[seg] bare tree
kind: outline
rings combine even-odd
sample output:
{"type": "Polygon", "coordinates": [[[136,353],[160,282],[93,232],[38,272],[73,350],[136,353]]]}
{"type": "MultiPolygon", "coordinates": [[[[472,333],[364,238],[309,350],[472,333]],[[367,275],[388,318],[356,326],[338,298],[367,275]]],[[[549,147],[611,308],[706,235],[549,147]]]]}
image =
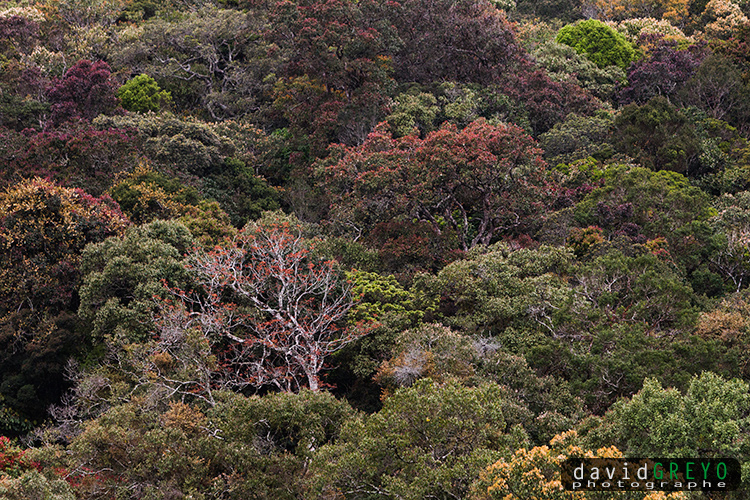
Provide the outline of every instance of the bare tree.
{"type": "Polygon", "coordinates": [[[184,389],[199,393],[209,400],[212,387],[239,387],[272,385],[289,392],[307,385],[312,391],[319,391],[321,386],[319,375],[328,356],[367,332],[362,329],[341,325],[353,303],[350,284],[340,279],[334,263],[314,259],[298,225],[285,221],[244,229],[230,246],[206,252],[196,252],[191,262],[199,287],[197,292],[173,290],[176,301],[161,306],[157,348],[162,355],[163,365],[172,368],[181,363],[192,366],[194,378],[184,389]],[[204,369],[197,369],[195,356],[196,332],[215,357],[215,366],[203,363],[204,369]]]}

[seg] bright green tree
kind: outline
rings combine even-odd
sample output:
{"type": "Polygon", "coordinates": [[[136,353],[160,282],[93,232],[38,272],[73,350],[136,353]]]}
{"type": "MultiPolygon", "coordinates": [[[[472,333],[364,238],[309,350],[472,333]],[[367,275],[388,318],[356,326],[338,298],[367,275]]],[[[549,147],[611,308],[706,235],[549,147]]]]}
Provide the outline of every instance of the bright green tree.
{"type": "Polygon", "coordinates": [[[617,402],[602,419],[601,426],[590,433],[590,442],[598,444],[603,442],[615,443],[632,456],[701,456],[734,457],[747,462],[750,453],[750,393],[747,383],[739,379],[727,380],[709,371],[694,376],[684,394],[673,388],[664,388],[657,379],[649,378],[644,381],[643,388],[631,398],[617,402]]]}
{"type": "Polygon", "coordinates": [[[636,60],[636,53],[634,49],[624,36],[600,21],[594,19],[590,19],[565,26],[560,29],[556,38],[557,42],[573,47],[579,53],[584,54],[593,62],[601,68],[613,65],[626,69],[632,61],[636,60]]]}
{"type": "MultiPolygon", "coordinates": [[[[728,380],[709,371],[693,377],[686,391],[682,392],[673,388],[664,388],[657,379],[646,379],[642,389],[630,399],[619,401],[591,429],[586,438],[592,446],[616,444],[626,455],[649,457],[730,457],[738,459],[742,465],[744,478],[750,471],[750,391],[747,383],[739,379],[728,380]]],[[[748,487],[746,483],[725,498],[747,498],[748,487]]]]}
{"type": "Polygon", "coordinates": [[[130,111],[144,113],[149,111],[156,112],[171,102],[171,93],[161,89],[155,80],[146,74],[141,74],[132,78],[118,89],[116,95],[120,100],[123,107],[130,111]]]}

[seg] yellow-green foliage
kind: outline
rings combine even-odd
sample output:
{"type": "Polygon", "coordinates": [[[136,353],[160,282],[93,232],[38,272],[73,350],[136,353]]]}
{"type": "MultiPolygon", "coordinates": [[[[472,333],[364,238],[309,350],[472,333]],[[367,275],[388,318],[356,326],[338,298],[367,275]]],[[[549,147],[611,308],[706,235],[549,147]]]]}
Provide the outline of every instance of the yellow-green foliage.
{"type": "Polygon", "coordinates": [[[168,105],[171,101],[171,93],[160,88],[155,80],[146,74],[140,74],[130,80],[120,87],[116,94],[124,108],[130,111],[145,113],[150,111],[155,112],[159,111],[163,105],[168,105]]]}
{"type": "Polygon", "coordinates": [[[362,297],[360,301],[350,312],[349,316],[352,321],[376,321],[381,319],[385,313],[405,313],[412,321],[419,322],[424,318],[426,313],[434,313],[437,302],[418,291],[404,289],[393,275],[385,277],[377,273],[353,270],[347,274],[347,278],[354,282],[353,295],[362,297]]]}

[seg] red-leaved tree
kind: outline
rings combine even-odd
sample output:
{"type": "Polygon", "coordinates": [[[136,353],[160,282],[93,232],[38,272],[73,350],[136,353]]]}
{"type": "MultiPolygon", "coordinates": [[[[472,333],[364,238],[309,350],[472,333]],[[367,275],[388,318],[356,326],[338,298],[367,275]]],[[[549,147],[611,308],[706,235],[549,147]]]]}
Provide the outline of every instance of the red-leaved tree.
{"type": "Polygon", "coordinates": [[[488,244],[502,236],[514,236],[527,233],[542,220],[554,186],[546,174],[546,166],[534,140],[515,125],[493,125],[480,118],[460,131],[453,125],[446,125],[422,139],[416,136],[393,138],[385,126],[378,126],[361,147],[334,148],[330,157],[318,165],[318,173],[332,202],[331,209],[337,219],[363,229],[394,221],[420,221],[439,235],[448,231],[455,233],[461,250],[465,251],[479,244],[488,244]]]}
{"type": "Polygon", "coordinates": [[[215,357],[215,364],[203,362],[205,368],[192,370],[194,380],[180,383],[179,391],[201,393],[203,398],[216,386],[238,389],[271,385],[285,391],[293,391],[306,386],[315,392],[321,389],[320,373],[328,356],[365,333],[364,329],[347,327],[343,320],[353,304],[350,284],[342,280],[333,262],[315,260],[298,224],[287,221],[275,221],[262,225],[250,226],[243,230],[231,246],[194,254],[191,265],[200,289],[197,293],[175,290],[177,300],[165,305],[158,320],[160,331],[156,363],[150,368],[166,381],[177,366],[191,364],[201,350],[215,357]]]}
{"type": "Polygon", "coordinates": [[[101,60],[94,62],[87,60],[80,60],[66,72],[63,78],[53,80],[47,90],[47,94],[51,105],[51,123],[56,126],[66,121],[78,119],[91,120],[100,114],[113,112],[119,103],[115,95],[115,83],[110,79],[111,71],[109,65],[101,60]]]}

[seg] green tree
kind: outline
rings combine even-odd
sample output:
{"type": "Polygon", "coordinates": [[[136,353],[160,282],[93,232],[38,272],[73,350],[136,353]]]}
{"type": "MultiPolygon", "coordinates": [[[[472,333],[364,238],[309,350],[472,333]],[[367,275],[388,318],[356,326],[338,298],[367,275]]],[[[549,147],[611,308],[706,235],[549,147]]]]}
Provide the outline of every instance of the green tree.
{"type": "Polygon", "coordinates": [[[554,435],[570,428],[586,415],[582,400],[572,395],[567,383],[553,376],[540,377],[528,365],[523,357],[510,354],[503,350],[501,343],[491,338],[464,335],[439,324],[426,324],[405,331],[399,335],[390,352],[390,358],[382,363],[375,379],[390,394],[395,388],[412,386],[418,379],[429,378],[438,383],[455,378],[470,387],[494,382],[501,386],[504,398],[516,405],[516,412],[533,441],[537,443],[547,442],[554,435]]]}
{"type": "Polygon", "coordinates": [[[136,397],[130,402],[114,406],[97,418],[86,423],[59,460],[47,459],[49,466],[61,466],[76,484],[76,493],[83,498],[131,498],[134,491],[139,498],[160,499],[177,497],[292,500],[304,496],[303,480],[307,466],[317,450],[336,438],[342,425],[353,413],[348,404],[326,393],[314,393],[305,390],[297,394],[272,394],[249,397],[228,393],[217,394],[217,405],[210,409],[175,401],[164,400],[157,403],[136,397]]]}
{"type": "Polygon", "coordinates": [[[620,165],[610,165],[604,171],[604,185],[592,191],[574,207],[575,221],[582,227],[597,226],[603,229],[607,239],[615,239],[619,234],[634,242],[644,243],[662,237],[666,239],[670,256],[690,274],[706,261],[712,252],[714,234],[706,230],[705,224],[715,213],[709,204],[710,198],[705,192],[690,184],[686,177],[676,172],[662,171],[655,172],[645,168],[620,165]]]}
{"type": "Polygon", "coordinates": [[[98,343],[108,338],[120,337],[130,342],[143,342],[156,330],[152,318],[158,309],[154,297],[166,298],[168,293],[163,284],[187,288],[190,281],[184,260],[185,254],[192,249],[196,242],[186,227],[176,222],[156,221],[149,224],[131,228],[121,237],[112,237],[102,242],[88,246],[83,250],[81,267],[83,281],[80,291],[79,315],[91,326],[91,334],[98,343]]]}
{"type": "Polygon", "coordinates": [[[271,171],[272,167],[262,167],[268,160],[268,139],[263,132],[254,127],[231,122],[213,124],[194,119],[181,119],[170,114],[153,115],[132,114],[118,117],[100,117],[95,124],[100,128],[137,129],[141,149],[155,172],[149,172],[149,168],[138,167],[129,177],[122,179],[112,191],[123,202],[125,210],[132,210],[139,220],[161,217],[172,217],[186,209],[180,205],[196,205],[199,193],[202,197],[217,200],[235,225],[240,227],[250,220],[257,219],[263,210],[273,210],[279,207],[280,193],[258,174],[258,170],[271,171]]]}
{"type": "MultiPolygon", "coordinates": [[[[693,378],[684,394],[673,388],[665,388],[655,379],[645,379],[642,389],[630,399],[617,402],[597,424],[592,427],[586,438],[594,446],[614,443],[630,456],[735,457],[742,463],[743,476],[750,471],[750,395],[747,383],[739,379],[727,380],[711,372],[705,372],[693,378]]],[[[743,498],[748,493],[746,485],[733,494],[729,498],[743,498]]]]}
{"type": "Polygon", "coordinates": [[[581,266],[576,274],[577,290],[590,304],[598,309],[600,314],[610,318],[617,317],[620,323],[642,323],[650,331],[673,331],[694,325],[696,312],[692,306],[694,297],[693,290],[675,270],[673,264],[666,262],[649,252],[641,252],[635,255],[624,255],[616,250],[612,250],[581,266]]]}
{"type": "Polygon", "coordinates": [[[68,483],[62,479],[58,478],[51,478],[33,469],[14,479],[0,478],[0,496],[5,500],[26,500],[33,499],[56,500],[75,500],[74,492],[68,483]]]}
{"type": "Polygon", "coordinates": [[[750,109],[747,104],[750,91],[746,83],[746,77],[732,59],[719,54],[713,54],[705,58],[692,76],[683,86],[678,97],[680,102],[684,105],[693,105],[703,110],[712,118],[724,120],[744,131],[748,130],[748,125],[750,121],[750,109]]]}
{"type": "Polygon", "coordinates": [[[565,26],[559,30],[556,40],[559,43],[571,46],[579,53],[585,55],[600,68],[614,65],[626,70],[630,63],[636,59],[636,53],[634,49],[624,36],[600,21],[594,19],[590,19],[565,26]]]}
{"type": "Polygon", "coordinates": [[[744,191],[732,195],[726,194],[714,201],[718,214],[709,221],[714,232],[718,234],[722,243],[711,259],[711,265],[724,279],[731,280],[734,290],[738,291],[746,286],[750,277],[750,256],[748,252],[748,243],[750,243],[750,192],[744,191]]]}
{"type": "Polygon", "coordinates": [[[545,158],[553,167],[563,163],[570,163],[592,157],[599,160],[607,160],[614,152],[611,135],[614,117],[610,114],[603,113],[597,116],[585,117],[573,114],[568,115],[564,121],[559,122],[550,130],[539,136],[540,147],[545,151],[545,158]]]}
{"type": "Polygon", "coordinates": [[[150,222],[156,219],[168,219],[176,217],[190,211],[193,205],[197,204],[200,198],[197,189],[185,185],[175,178],[171,178],[154,170],[146,164],[140,164],[125,176],[109,190],[109,194],[117,201],[123,211],[134,223],[139,224],[150,222]]]}
{"type": "Polygon", "coordinates": [[[162,90],[154,79],[145,74],[141,74],[132,78],[118,89],[116,95],[120,100],[122,106],[129,111],[144,113],[149,111],[156,112],[171,102],[171,95],[168,91],[162,90]]]}
{"type": "Polygon", "coordinates": [[[572,289],[562,276],[567,274],[572,264],[573,255],[564,248],[543,246],[535,250],[527,249],[512,250],[508,244],[499,243],[486,247],[477,247],[463,259],[448,265],[434,277],[424,276],[420,278],[419,287],[441,299],[441,310],[449,312],[444,320],[447,324],[467,333],[485,336],[505,336],[518,349],[528,337],[518,333],[525,330],[530,336],[539,335],[563,336],[567,326],[566,313],[576,300],[572,289]]]}
{"type": "Polygon", "coordinates": [[[513,406],[509,404],[495,383],[469,389],[452,380],[442,385],[424,378],[408,388],[399,389],[385,401],[381,411],[373,415],[350,420],[344,426],[338,441],[320,449],[311,463],[311,485],[316,498],[327,498],[334,494],[350,499],[392,498],[397,497],[410,499],[429,498],[447,499],[464,497],[479,471],[502,456],[510,456],[511,450],[524,446],[526,437],[518,422],[513,406]]]}
{"type": "Polygon", "coordinates": [[[642,165],[653,170],[671,170],[687,176],[695,176],[700,172],[699,156],[701,152],[701,144],[695,128],[683,111],[672,105],[666,97],[657,96],[642,106],[631,104],[623,108],[614,121],[614,142],[617,149],[633,157],[642,165]]]}

